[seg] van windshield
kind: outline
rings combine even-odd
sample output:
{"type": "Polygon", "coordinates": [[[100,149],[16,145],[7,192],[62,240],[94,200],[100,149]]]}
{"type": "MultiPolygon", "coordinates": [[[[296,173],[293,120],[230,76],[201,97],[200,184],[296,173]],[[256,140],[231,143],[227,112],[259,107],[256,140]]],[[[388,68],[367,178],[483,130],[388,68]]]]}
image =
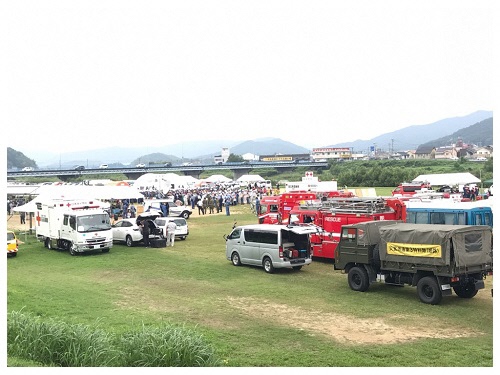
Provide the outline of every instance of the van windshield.
{"type": "Polygon", "coordinates": [[[111,229],[110,218],[108,214],[102,213],[104,214],[97,214],[81,216],[77,217],[77,224],[78,232],[82,232],[97,231],[107,230],[111,229]]]}

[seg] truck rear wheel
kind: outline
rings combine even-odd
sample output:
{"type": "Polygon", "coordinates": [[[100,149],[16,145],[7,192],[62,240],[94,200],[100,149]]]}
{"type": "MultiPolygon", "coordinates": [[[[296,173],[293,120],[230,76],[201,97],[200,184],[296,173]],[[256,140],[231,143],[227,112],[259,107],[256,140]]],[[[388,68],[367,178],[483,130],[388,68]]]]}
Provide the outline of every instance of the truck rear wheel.
{"type": "Polygon", "coordinates": [[[476,290],[473,284],[468,284],[466,285],[462,285],[454,286],[453,289],[457,296],[461,298],[472,298],[477,294],[478,290],[476,290]]]}
{"type": "Polygon", "coordinates": [[[44,241],[44,246],[49,249],[52,249],[51,242],[50,238],[46,237],[44,241]]]}
{"type": "Polygon", "coordinates": [[[435,277],[431,276],[425,276],[418,281],[417,286],[417,290],[420,300],[424,303],[435,305],[440,303],[442,299],[442,293],[440,289],[437,281],[435,277]]]}
{"type": "Polygon", "coordinates": [[[355,291],[365,292],[369,287],[369,279],[368,274],[365,268],[357,266],[350,268],[348,275],[348,283],[351,289],[355,291]]]}

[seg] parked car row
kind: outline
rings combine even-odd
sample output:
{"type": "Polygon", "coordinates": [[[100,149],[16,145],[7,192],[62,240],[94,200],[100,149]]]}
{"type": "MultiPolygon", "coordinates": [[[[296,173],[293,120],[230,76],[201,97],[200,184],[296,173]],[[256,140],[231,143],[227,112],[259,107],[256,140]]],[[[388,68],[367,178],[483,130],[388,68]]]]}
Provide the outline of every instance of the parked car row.
{"type": "Polygon", "coordinates": [[[112,225],[113,241],[116,242],[123,242],[129,247],[136,245],[143,242],[143,234],[140,225],[141,221],[146,221],[150,230],[149,239],[166,238],[166,226],[169,221],[172,221],[176,223],[177,227],[175,234],[176,239],[185,240],[189,234],[188,223],[184,218],[172,217],[161,217],[157,212],[148,212],[140,215],[136,218],[123,219],[118,221],[112,225]]]}

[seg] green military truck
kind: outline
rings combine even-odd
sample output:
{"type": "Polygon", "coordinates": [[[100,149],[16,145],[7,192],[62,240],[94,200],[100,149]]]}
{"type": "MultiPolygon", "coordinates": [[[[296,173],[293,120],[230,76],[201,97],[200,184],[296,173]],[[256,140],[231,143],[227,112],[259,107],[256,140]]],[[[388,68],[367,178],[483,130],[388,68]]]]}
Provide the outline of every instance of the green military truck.
{"type": "Polygon", "coordinates": [[[410,224],[388,220],[386,221],[371,221],[343,226],[339,243],[335,251],[334,270],[341,270],[348,275],[348,284],[352,290],[365,292],[372,282],[378,281],[401,286],[406,284],[417,287],[418,296],[422,302],[430,304],[439,304],[444,296],[452,295],[452,289],[460,298],[473,298],[478,290],[484,288],[484,279],[493,273],[492,229],[488,226],[464,225],[444,225],[410,224]]]}

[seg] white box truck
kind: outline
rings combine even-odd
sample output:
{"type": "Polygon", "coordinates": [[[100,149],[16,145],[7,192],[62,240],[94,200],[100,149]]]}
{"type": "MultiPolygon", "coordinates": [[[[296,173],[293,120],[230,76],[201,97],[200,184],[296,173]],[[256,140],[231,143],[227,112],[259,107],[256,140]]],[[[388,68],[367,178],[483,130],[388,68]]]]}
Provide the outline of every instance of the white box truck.
{"type": "Polygon", "coordinates": [[[59,249],[68,250],[71,255],[75,255],[79,253],[100,251],[104,253],[109,251],[113,244],[113,239],[109,213],[105,209],[106,203],[96,200],[76,200],[55,199],[47,201],[41,202],[36,202],[37,210],[35,215],[36,223],[36,235],[38,240],[44,243],[44,246],[50,249],[59,249]]]}

